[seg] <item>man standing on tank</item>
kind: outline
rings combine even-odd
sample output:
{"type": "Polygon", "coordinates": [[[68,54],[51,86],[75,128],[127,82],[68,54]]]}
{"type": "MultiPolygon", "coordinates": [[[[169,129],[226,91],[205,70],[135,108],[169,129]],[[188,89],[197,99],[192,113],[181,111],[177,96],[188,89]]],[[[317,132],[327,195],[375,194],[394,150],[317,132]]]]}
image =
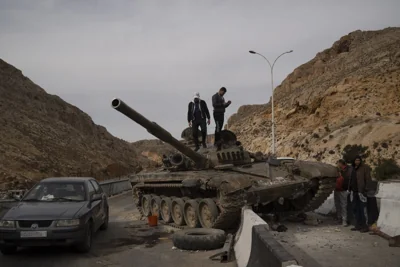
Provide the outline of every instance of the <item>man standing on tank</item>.
{"type": "Polygon", "coordinates": [[[194,100],[189,103],[188,108],[188,112],[187,117],[189,125],[192,129],[193,137],[195,145],[195,151],[199,150],[198,128],[200,125],[202,136],[202,146],[206,149],[207,127],[210,123],[210,114],[207,105],[205,101],[200,99],[200,95],[197,91],[194,96],[194,100]]]}
{"type": "Polygon", "coordinates": [[[217,93],[213,95],[212,99],[213,109],[214,107],[213,115],[215,122],[216,126],[215,131],[215,140],[214,145],[216,145],[218,150],[222,149],[221,148],[220,135],[224,122],[225,109],[231,104],[231,101],[225,102],[224,96],[227,91],[225,87],[221,87],[217,93]]]}

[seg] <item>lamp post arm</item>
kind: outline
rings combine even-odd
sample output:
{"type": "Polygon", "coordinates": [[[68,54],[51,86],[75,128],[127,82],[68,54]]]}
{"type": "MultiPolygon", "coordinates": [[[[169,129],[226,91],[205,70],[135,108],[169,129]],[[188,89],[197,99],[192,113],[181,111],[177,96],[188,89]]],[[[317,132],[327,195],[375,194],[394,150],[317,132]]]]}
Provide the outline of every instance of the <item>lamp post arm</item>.
{"type": "Polygon", "coordinates": [[[264,58],[268,63],[271,69],[272,67],[273,69],[273,65],[271,65],[271,64],[267,58],[261,54],[256,52],[254,52],[264,58]]]}
{"type": "Polygon", "coordinates": [[[285,54],[289,53],[291,52],[285,52],[283,53],[277,57],[273,63],[271,68],[273,68],[276,62],[279,58],[285,54]]]}

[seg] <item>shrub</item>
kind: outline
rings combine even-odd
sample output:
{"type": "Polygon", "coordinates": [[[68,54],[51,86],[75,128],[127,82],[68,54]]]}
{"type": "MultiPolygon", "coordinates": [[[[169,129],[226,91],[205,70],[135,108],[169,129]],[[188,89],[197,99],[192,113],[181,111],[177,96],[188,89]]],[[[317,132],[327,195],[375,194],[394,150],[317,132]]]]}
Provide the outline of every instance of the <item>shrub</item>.
{"type": "Polygon", "coordinates": [[[343,149],[342,153],[341,153],[344,160],[348,163],[352,163],[355,158],[355,157],[360,156],[365,160],[369,155],[368,147],[367,147],[360,145],[346,145],[343,149]]]}
{"type": "Polygon", "coordinates": [[[393,178],[396,176],[400,176],[400,165],[399,167],[394,159],[379,159],[377,165],[374,170],[374,174],[377,180],[384,180],[393,178]]]}

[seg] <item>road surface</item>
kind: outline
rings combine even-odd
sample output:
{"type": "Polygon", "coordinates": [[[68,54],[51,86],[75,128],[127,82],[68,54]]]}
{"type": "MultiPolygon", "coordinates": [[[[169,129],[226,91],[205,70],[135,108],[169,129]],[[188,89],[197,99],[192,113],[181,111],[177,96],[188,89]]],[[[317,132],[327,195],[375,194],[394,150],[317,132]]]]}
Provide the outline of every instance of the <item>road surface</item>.
{"type": "MultiPolygon", "coordinates": [[[[170,267],[188,266],[192,267],[215,266],[233,267],[237,265],[233,262],[229,263],[220,263],[207,259],[214,252],[189,252],[172,249],[173,245],[170,239],[172,228],[159,227],[156,229],[148,227],[144,221],[138,221],[139,215],[133,204],[130,191],[127,193],[110,199],[110,222],[108,231],[98,233],[94,240],[93,249],[89,254],[84,255],[75,253],[72,249],[55,248],[23,249],[16,255],[4,257],[0,253],[0,266],[12,267],[16,266],[31,267],[64,267],[68,266],[87,267],[130,267],[134,266],[145,267],[161,266],[170,267]]],[[[287,223],[288,231],[283,233],[273,232],[279,242],[292,254],[297,258],[303,267],[345,267],[349,266],[382,267],[400,267],[400,248],[389,247],[387,241],[380,237],[365,233],[353,232],[348,229],[336,224],[328,218],[323,217],[323,224],[316,226],[311,226],[300,223],[287,223]]]]}
{"type": "Polygon", "coordinates": [[[137,221],[139,215],[134,207],[130,192],[119,196],[110,198],[110,223],[107,231],[100,231],[94,239],[93,250],[88,254],[84,255],[75,253],[72,249],[58,248],[37,248],[21,249],[17,254],[10,256],[4,256],[0,254],[0,266],[15,267],[13,266],[34,267],[69,267],[73,266],[80,267],[130,267],[134,266],[153,267],[157,266],[170,267],[185,266],[196,267],[217,266],[232,267],[237,265],[233,262],[224,264],[217,261],[212,261],[207,258],[214,252],[189,252],[172,249],[173,245],[168,232],[171,228],[158,227],[158,229],[149,228],[143,221],[137,221]]]}

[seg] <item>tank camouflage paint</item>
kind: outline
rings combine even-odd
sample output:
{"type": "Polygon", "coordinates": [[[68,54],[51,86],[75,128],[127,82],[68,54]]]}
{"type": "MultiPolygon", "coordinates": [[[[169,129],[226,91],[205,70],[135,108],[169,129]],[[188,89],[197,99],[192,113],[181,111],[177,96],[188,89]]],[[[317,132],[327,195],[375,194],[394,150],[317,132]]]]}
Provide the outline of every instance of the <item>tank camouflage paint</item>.
{"type": "Polygon", "coordinates": [[[180,228],[191,228],[200,227],[209,228],[228,229],[240,220],[241,208],[246,205],[252,207],[255,212],[280,216],[295,215],[316,209],[324,202],[334,189],[338,172],[335,166],[318,162],[296,160],[292,158],[265,158],[262,153],[251,153],[243,148],[233,132],[226,130],[222,131],[222,149],[218,152],[214,147],[202,148],[196,152],[191,147],[191,132],[190,128],[183,130],[182,135],[183,141],[178,141],[167,131],[156,123],[147,119],[119,99],[113,99],[112,107],[143,127],[154,136],[175,148],[177,152],[170,155],[163,155],[163,168],[157,171],[136,173],[130,176],[135,203],[142,216],[157,215],[163,223],[180,228]]]}

